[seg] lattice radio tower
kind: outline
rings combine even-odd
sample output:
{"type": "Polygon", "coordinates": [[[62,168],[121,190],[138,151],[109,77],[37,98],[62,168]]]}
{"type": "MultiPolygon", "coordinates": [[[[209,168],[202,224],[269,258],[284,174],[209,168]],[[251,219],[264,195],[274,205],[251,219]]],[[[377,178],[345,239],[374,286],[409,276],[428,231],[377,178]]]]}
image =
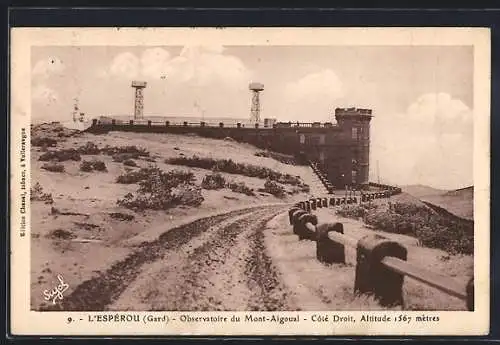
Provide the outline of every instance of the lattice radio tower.
{"type": "Polygon", "coordinates": [[[146,82],[136,81],[132,81],[131,87],[135,88],[134,114],[134,119],[143,119],[144,115],[143,113],[144,101],[143,90],[146,86],[147,84],[146,82]]]}
{"type": "Polygon", "coordinates": [[[251,110],[250,121],[253,121],[257,123],[260,122],[260,92],[264,90],[264,85],[261,83],[254,82],[249,84],[249,88],[252,92],[252,99],[251,110]]]}

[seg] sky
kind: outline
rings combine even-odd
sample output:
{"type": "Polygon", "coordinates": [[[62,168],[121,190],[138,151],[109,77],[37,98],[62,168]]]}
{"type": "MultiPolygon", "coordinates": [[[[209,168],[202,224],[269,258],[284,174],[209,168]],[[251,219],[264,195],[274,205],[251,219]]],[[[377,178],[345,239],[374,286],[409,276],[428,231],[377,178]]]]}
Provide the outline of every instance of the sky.
{"type": "Polygon", "coordinates": [[[32,68],[32,121],[70,121],[74,98],[78,98],[80,109],[90,117],[105,115],[133,115],[134,92],[130,85],[132,80],[146,81],[144,108],[145,116],[191,116],[249,118],[251,98],[248,84],[252,82],[264,83],[265,90],[261,94],[261,118],[276,118],[280,121],[332,121],[335,107],[359,107],[372,109],[370,172],[370,180],[401,185],[422,184],[441,189],[454,189],[472,185],[473,121],[473,49],[469,46],[212,46],[121,47],[64,46],[56,47],[34,47],[31,54],[32,68]]]}

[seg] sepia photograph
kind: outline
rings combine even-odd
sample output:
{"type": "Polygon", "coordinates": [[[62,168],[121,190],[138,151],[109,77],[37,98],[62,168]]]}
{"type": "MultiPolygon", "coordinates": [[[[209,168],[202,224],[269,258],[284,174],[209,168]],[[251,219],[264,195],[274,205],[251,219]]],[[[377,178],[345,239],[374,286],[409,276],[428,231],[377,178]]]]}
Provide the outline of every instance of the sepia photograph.
{"type": "MultiPolygon", "coordinates": [[[[15,111],[21,111],[16,152],[21,152],[20,192],[20,225],[11,235],[25,244],[24,260],[27,312],[43,315],[65,313],[62,321],[92,324],[103,322],[143,322],[143,311],[149,323],[179,324],[174,331],[198,334],[195,323],[217,311],[243,328],[273,323],[293,328],[302,323],[334,323],[362,334],[378,323],[405,323],[416,329],[445,321],[439,311],[477,313],[478,290],[487,294],[488,270],[478,271],[478,259],[488,267],[489,227],[477,227],[489,219],[488,199],[489,181],[484,180],[486,145],[478,156],[477,135],[489,118],[489,107],[477,94],[479,85],[489,85],[477,76],[478,49],[472,41],[426,42],[379,40],[375,45],[362,38],[357,43],[271,42],[264,33],[261,41],[227,39],[167,40],[168,30],[155,32],[160,39],[150,42],[143,40],[112,43],[115,30],[110,28],[107,42],[52,41],[30,46],[24,82],[32,90],[23,107],[16,108],[15,91],[11,122],[17,121],[15,111]]],[[[250,30],[246,38],[258,35],[250,30]]]]}

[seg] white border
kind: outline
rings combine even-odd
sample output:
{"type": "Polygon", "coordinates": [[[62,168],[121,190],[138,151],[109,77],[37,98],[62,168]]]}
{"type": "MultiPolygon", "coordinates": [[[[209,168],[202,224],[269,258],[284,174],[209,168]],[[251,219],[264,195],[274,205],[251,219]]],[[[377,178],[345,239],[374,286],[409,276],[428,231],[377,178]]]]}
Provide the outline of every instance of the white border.
{"type": "MultiPolygon", "coordinates": [[[[490,226],[489,221],[490,181],[490,31],[483,28],[228,28],[224,29],[206,28],[190,29],[182,28],[41,28],[13,28],[11,32],[11,116],[10,122],[11,162],[11,333],[17,335],[234,335],[483,335],[489,332],[489,256],[490,226]],[[474,312],[428,312],[424,314],[439,316],[440,322],[405,325],[401,323],[346,324],[302,322],[296,324],[256,323],[191,323],[171,322],[167,324],[121,323],[91,323],[86,321],[89,315],[95,315],[100,313],[42,312],[30,311],[30,277],[29,194],[26,220],[27,232],[25,237],[19,237],[20,207],[20,134],[23,127],[27,129],[26,172],[30,169],[29,131],[30,125],[31,67],[30,54],[32,46],[107,46],[155,46],[208,44],[211,43],[225,45],[363,45],[368,46],[431,45],[439,46],[470,45],[474,46],[474,159],[475,277],[475,301],[476,307],[474,312]],[[68,324],[67,317],[84,321],[68,324]]],[[[351,315],[359,318],[360,314],[421,316],[422,312],[328,312],[328,314],[351,315]]],[[[282,312],[278,313],[253,313],[258,315],[275,314],[293,316],[299,314],[301,318],[308,318],[315,313],[303,312],[282,312]]],[[[191,315],[244,315],[250,313],[206,313],[198,312],[191,315]]],[[[171,318],[183,313],[119,313],[144,315],[148,314],[167,315],[171,318]]],[[[27,173],[27,188],[29,192],[30,181],[27,173]]]]}

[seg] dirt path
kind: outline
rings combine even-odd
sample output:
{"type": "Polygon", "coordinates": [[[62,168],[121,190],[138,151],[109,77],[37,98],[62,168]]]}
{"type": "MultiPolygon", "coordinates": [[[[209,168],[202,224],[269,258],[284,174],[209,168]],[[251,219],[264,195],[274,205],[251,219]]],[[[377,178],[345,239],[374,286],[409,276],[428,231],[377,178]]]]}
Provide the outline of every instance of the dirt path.
{"type": "Polygon", "coordinates": [[[158,240],[144,244],[139,250],[125,259],[115,264],[102,274],[77,286],[73,292],[66,297],[58,309],[80,311],[125,310],[276,310],[286,308],[286,291],[279,281],[270,260],[265,251],[262,230],[270,219],[284,210],[283,206],[246,209],[212,217],[205,218],[171,230],[163,234],[158,240]]]}

